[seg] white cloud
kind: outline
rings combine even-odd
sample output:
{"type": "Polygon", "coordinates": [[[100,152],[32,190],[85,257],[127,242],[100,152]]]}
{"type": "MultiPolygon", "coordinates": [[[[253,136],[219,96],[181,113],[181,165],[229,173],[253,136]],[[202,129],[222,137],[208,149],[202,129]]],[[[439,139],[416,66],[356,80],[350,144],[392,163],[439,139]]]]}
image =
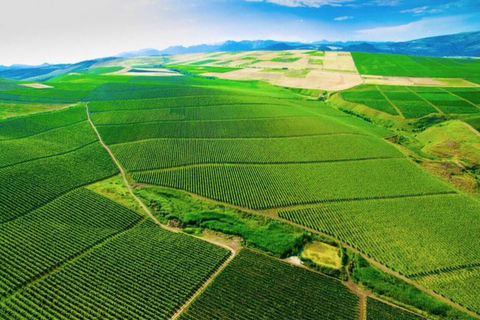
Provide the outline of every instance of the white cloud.
{"type": "Polygon", "coordinates": [[[353,16],[341,16],[337,17],[333,20],[336,21],[343,21],[348,20],[353,18],[353,16]]]}
{"type": "Polygon", "coordinates": [[[263,2],[275,4],[283,6],[292,7],[313,7],[318,8],[324,6],[340,6],[346,3],[349,3],[355,0],[245,0],[251,2],[263,2]]]}
{"type": "Polygon", "coordinates": [[[432,36],[442,34],[451,34],[466,31],[474,27],[464,21],[469,17],[460,15],[458,16],[453,16],[434,18],[426,18],[404,24],[392,26],[383,26],[366,29],[363,29],[355,31],[356,36],[354,37],[358,40],[379,41],[407,41],[412,39],[432,36]]]}

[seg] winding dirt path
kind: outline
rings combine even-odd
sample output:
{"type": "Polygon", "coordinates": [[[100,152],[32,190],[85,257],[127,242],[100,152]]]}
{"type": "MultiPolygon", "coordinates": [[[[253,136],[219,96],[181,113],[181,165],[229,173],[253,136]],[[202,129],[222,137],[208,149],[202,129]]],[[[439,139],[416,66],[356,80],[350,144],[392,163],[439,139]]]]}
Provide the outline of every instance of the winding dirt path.
{"type": "MultiPolygon", "coordinates": [[[[121,174],[125,186],[130,194],[140,206],[148,217],[156,224],[160,227],[171,232],[180,233],[180,230],[160,223],[157,219],[140,199],[135,195],[131,186],[128,181],[125,171],[107,145],[103,141],[97,129],[91,120],[88,107],[88,103],[86,103],[86,111],[88,120],[98,138],[99,141],[102,146],[108,153],[112,160],[118,168],[121,174]]],[[[177,319],[180,314],[193,302],[218,275],[234,258],[239,250],[237,247],[228,245],[220,241],[210,238],[204,238],[186,234],[184,235],[193,237],[227,249],[231,254],[222,264],[210,277],[176,312],[170,319],[172,320],[177,319]]]]}

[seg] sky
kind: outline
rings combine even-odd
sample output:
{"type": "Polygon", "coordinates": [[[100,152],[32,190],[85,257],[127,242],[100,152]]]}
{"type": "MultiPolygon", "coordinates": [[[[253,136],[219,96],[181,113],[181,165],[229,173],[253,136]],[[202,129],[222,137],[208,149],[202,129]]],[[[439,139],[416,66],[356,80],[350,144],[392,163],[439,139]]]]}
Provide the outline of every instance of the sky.
{"type": "Polygon", "coordinates": [[[55,63],[68,63],[95,58],[115,55],[122,52],[147,48],[162,49],[172,45],[187,45],[219,43],[228,40],[248,40],[269,39],[287,41],[311,42],[325,39],[335,41],[357,40],[380,41],[403,41],[430,36],[480,30],[480,0],[292,0],[48,0],[0,0],[0,65],[55,63]]]}

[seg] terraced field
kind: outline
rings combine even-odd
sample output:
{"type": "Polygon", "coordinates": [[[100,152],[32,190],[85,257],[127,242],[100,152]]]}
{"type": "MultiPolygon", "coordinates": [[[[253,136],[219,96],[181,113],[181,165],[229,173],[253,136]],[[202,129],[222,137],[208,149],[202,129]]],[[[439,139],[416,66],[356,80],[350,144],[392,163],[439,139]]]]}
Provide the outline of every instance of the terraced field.
{"type": "Polygon", "coordinates": [[[446,88],[424,87],[388,86],[362,85],[357,87],[341,92],[341,97],[346,101],[355,103],[365,105],[373,109],[397,116],[404,117],[408,119],[419,118],[433,113],[442,114],[476,114],[480,113],[480,100],[477,99],[480,95],[480,89],[476,88],[446,88]]]}
{"type": "Polygon", "coordinates": [[[335,320],[339,319],[350,320],[357,319],[357,312],[358,298],[352,293],[339,281],[281,262],[269,257],[244,249],[238,255],[189,308],[180,316],[180,320],[233,319],[310,319],[335,320]]]}

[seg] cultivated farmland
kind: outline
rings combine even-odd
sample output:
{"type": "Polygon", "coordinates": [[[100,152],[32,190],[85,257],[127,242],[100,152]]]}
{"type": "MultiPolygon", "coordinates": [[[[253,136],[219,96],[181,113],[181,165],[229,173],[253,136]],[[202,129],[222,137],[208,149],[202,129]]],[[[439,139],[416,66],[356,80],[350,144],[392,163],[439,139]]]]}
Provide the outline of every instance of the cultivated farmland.
{"type": "Polygon", "coordinates": [[[222,319],[300,319],[339,319],[352,320],[356,319],[358,298],[350,292],[339,281],[295,267],[266,256],[244,249],[238,255],[212,284],[191,306],[179,319],[185,320],[222,319]],[[240,295],[242,297],[241,301],[237,299],[240,295]]]}

